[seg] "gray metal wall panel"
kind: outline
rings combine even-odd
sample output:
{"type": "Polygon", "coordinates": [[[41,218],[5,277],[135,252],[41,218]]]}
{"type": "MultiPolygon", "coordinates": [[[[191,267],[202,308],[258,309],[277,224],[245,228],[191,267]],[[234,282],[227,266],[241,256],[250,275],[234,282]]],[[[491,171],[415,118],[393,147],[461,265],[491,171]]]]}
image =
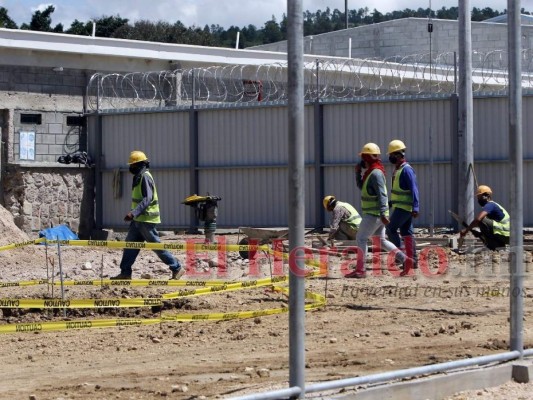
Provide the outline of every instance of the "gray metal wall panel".
{"type": "Polygon", "coordinates": [[[103,128],[103,151],[105,155],[105,168],[126,168],[129,155],[132,150],[141,150],[145,152],[150,160],[152,167],[167,167],[186,166],[189,162],[189,114],[185,111],[171,113],[146,113],[110,115],[104,117],[103,128]]]}
{"type": "MultiPolygon", "coordinates": [[[[288,116],[286,107],[267,107],[259,108],[202,110],[199,114],[199,166],[258,165],[286,165],[288,161],[288,116]]],[[[313,106],[307,106],[305,119],[306,129],[306,159],[309,163],[314,159],[313,126],[313,106]]]]}
{"type": "Polygon", "coordinates": [[[433,100],[431,101],[409,101],[357,103],[338,105],[327,105],[324,110],[325,132],[325,163],[337,163],[356,162],[360,159],[358,153],[366,142],[373,142],[379,145],[385,160],[388,143],[394,139],[402,139],[408,148],[408,159],[413,160],[429,160],[430,148],[429,134],[431,129],[433,140],[434,160],[451,159],[451,112],[449,100],[433,100]]]}
{"type": "Polygon", "coordinates": [[[473,112],[474,122],[474,159],[485,160],[500,160],[509,158],[508,113],[508,102],[506,97],[493,97],[491,98],[481,98],[475,99],[473,112]]]}
{"type": "MultiPolygon", "coordinates": [[[[384,154],[390,139],[399,138],[406,142],[408,160],[413,163],[420,184],[421,214],[416,222],[418,226],[428,226],[431,221],[431,200],[435,203],[433,221],[436,226],[454,224],[447,212],[453,205],[452,192],[455,183],[452,179],[452,140],[451,101],[444,99],[433,100],[377,101],[322,105],[324,113],[324,181],[326,194],[334,194],[340,199],[350,202],[360,209],[359,192],[355,185],[353,166],[359,159],[358,153],[365,142],[372,141],[380,145],[384,154]],[[434,164],[432,169],[429,162],[430,149],[433,151],[434,164]],[[433,138],[432,145],[429,139],[430,131],[433,138]]],[[[198,110],[199,142],[199,194],[211,193],[221,196],[219,226],[273,226],[286,225],[288,216],[287,203],[287,116],[285,107],[251,107],[238,109],[198,110]]],[[[188,226],[191,210],[179,203],[189,194],[189,144],[188,140],[189,116],[187,110],[173,113],[144,113],[124,115],[104,115],[104,148],[107,169],[103,181],[105,225],[123,225],[122,217],[129,204],[130,177],[124,178],[123,188],[124,198],[119,200],[113,198],[113,168],[124,168],[130,148],[141,148],[149,153],[160,193],[164,222],[169,225],[188,226]]],[[[479,182],[493,187],[496,201],[509,208],[509,166],[502,161],[488,163],[483,161],[508,158],[507,100],[502,97],[474,99],[475,170],[479,182]]],[[[314,107],[308,104],[305,109],[306,149],[306,226],[315,226],[315,207],[322,207],[315,185],[314,154],[314,107]]],[[[533,97],[524,97],[524,156],[533,158],[533,138],[527,133],[532,129],[533,97]]],[[[526,161],[524,167],[524,198],[533,195],[529,179],[533,174],[533,162],[526,161]]],[[[533,210],[526,207],[524,211],[524,224],[533,225],[533,210]]],[[[96,118],[92,118],[89,126],[96,127],[96,118]]],[[[386,166],[389,180],[392,167],[386,166]]]]}

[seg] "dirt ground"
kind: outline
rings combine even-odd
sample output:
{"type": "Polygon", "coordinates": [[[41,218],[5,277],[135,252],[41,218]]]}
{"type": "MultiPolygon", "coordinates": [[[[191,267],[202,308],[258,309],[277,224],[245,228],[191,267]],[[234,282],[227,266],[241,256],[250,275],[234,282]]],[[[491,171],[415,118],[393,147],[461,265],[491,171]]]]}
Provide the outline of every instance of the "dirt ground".
{"type": "MultiPolygon", "coordinates": [[[[226,398],[288,387],[288,313],[282,314],[223,321],[163,322],[152,325],[42,332],[0,334],[0,363],[4,365],[0,387],[0,399],[201,399],[226,398]]],[[[387,271],[385,254],[379,262],[381,274],[369,269],[367,279],[345,279],[341,272],[350,262],[343,257],[328,256],[328,278],[310,278],[305,281],[307,290],[325,296],[328,305],[306,313],[305,336],[306,382],[311,383],[370,374],[497,353],[508,350],[510,301],[507,253],[457,254],[446,248],[430,254],[413,276],[400,278],[387,271]]],[[[240,311],[274,309],[288,306],[288,296],[267,286],[181,298],[166,302],[162,308],[80,309],[66,311],[1,309],[0,325],[123,318],[153,318],[178,313],[232,313],[240,311]]],[[[66,280],[95,280],[117,274],[121,250],[90,247],[49,247],[34,245],[0,252],[0,282],[12,282],[53,277],[57,283],[60,264],[66,280]]],[[[105,286],[64,286],[64,299],[75,299],[155,297],[191,287],[137,287],[105,286]]],[[[191,261],[185,253],[175,252],[179,259],[189,267],[183,281],[216,279],[220,273],[220,261],[214,253],[206,253],[191,261]]],[[[269,275],[274,264],[263,256],[257,274],[250,275],[250,264],[234,252],[227,254],[227,273],[221,278],[227,281],[246,281],[269,275]]],[[[153,252],[142,250],[134,267],[134,278],[167,279],[169,272],[153,252]]],[[[18,287],[3,287],[1,298],[61,298],[60,286],[38,285],[18,287]]],[[[524,304],[525,309],[524,338],[526,348],[533,348],[533,266],[528,263],[524,304]]],[[[487,390],[458,394],[453,399],[498,399],[487,390]]],[[[28,239],[14,228],[3,226],[13,232],[4,235],[0,246],[28,239]]],[[[512,397],[529,399],[533,386],[512,383],[521,394],[512,397]]],[[[163,237],[164,242],[184,242],[193,236],[169,235],[163,237]]],[[[225,235],[226,244],[236,244],[241,237],[225,235]]],[[[338,392],[347,393],[361,388],[348,388],[338,392]]]]}

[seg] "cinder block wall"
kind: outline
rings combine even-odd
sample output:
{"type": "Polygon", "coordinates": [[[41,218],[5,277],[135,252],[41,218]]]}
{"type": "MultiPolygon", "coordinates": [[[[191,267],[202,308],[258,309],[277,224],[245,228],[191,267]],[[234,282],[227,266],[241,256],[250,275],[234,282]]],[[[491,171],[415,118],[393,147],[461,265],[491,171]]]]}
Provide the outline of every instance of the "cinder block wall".
{"type": "MultiPolygon", "coordinates": [[[[352,28],[313,36],[304,37],[304,53],[327,56],[349,57],[349,41],[351,37],[351,58],[375,58],[383,59],[396,56],[405,56],[417,54],[429,53],[430,47],[430,35],[428,31],[428,20],[419,18],[408,18],[352,28]]],[[[507,48],[507,24],[495,23],[472,22],[472,51],[485,52],[507,48]]],[[[433,31],[431,35],[431,50],[433,54],[458,51],[458,22],[453,20],[446,20],[432,19],[433,31]]],[[[522,25],[523,48],[533,48],[533,25],[522,25]]],[[[252,49],[283,52],[287,52],[287,45],[285,41],[265,45],[250,47],[252,49]]]]}

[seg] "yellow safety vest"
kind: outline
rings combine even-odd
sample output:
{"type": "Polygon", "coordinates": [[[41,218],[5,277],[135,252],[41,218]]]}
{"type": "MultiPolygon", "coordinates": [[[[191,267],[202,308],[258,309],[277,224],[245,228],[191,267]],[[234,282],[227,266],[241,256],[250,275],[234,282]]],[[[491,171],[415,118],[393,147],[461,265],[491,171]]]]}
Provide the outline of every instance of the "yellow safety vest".
{"type": "Polygon", "coordinates": [[[400,176],[404,168],[408,164],[404,164],[401,168],[396,171],[394,175],[392,180],[391,199],[392,207],[403,209],[411,213],[413,209],[413,196],[411,190],[405,190],[400,187],[400,176]]]}
{"type": "MultiPolygon", "coordinates": [[[[151,202],[147,208],[138,216],[133,219],[136,221],[145,222],[157,224],[161,222],[160,217],[160,212],[159,208],[157,191],[154,182],[153,191],[153,198],[151,202]]],[[[137,185],[133,187],[132,194],[132,202],[131,209],[133,210],[143,199],[143,197],[141,189],[142,179],[149,178],[153,183],[153,178],[149,171],[145,171],[142,178],[137,185]]]]}
{"type": "MultiPolygon", "coordinates": [[[[379,200],[377,195],[369,195],[367,188],[367,184],[370,177],[374,172],[373,170],[370,175],[366,178],[362,186],[361,193],[361,199],[362,213],[377,216],[381,216],[379,200]]],[[[384,214],[387,216],[389,215],[388,208],[384,214]]]]}
{"type": "Polygon", "coordinates": [[[351,204],[343,202],[337,201],[337,205],[341,206],[345,208],[349,211],[350,215],[348,218],[342,220],[355,230],[357,230],[358,229],[362,219],[358,212],[357,211],[351,204]]]}
{"type": "Polygon", "coordinates": [[[493,230],[494,234],[497,234],[502,236],[509,237],[510,235],[510,217],[506,210],[500,205],[493,201],[491,202],[495,203],[498,207],[500,207],[504,215],[504,217],[501,221],[497,221],[493,220],[493,230]]]}

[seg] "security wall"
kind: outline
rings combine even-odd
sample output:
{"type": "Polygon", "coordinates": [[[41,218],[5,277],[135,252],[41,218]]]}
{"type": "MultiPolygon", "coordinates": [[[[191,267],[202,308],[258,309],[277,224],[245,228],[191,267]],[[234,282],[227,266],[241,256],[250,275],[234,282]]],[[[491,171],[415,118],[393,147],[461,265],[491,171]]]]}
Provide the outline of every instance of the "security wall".
{"type": "MultiPolygon", "coordinates": [[[[131,176],[127,170],[127,160],[131,150],[141,150],[147,153],[157,185],[163,222],[161,229],[188,228],[195,223],[190,207],[180,204],[186,197],[193,194],[220,196],[218,227],[254,226],[259,227],[288,226],[288,116],[286,103],[261,106],[185,109],[171,111],[104,114],[89,116],[90,151],[97,161],[96,174],[96,219],[98,227],[120,229],[126,226],[122,219],[130,206],[131,176]]],[[[457,175],[465,172],[457,170],[457,128],[456,103],[452,98],[379,100],[305,105],[305,141],[306,227],[327,225],[328,216],[322,209],[321,200],[324,195],[332,194],[360,209],[360,190],[355,186],[354,166],[359,160],[359,151],[366,142],[375,142],[381,147],[389,179],[392,171],[385,154],[388,142],[399,138],[407,144],[407,159],[415,167],[420,187],[421,211],[417,226],[450,226],[455,225],[447,210],[457,210],[457,175]]],[[[495,200],[508,208],[510,199],[509,187],[507,101],[504,97],[488,97],[474,99],[474,172],[478,181],[493,188],[495,200]]],[[[524,135],[524,182],[529,182],[532,175],[533,139],[524,135]]],[[[524,134],[532,127],[528,116],[533,114],[533,97],[524,97],[524,134]]],[[[533,211],[526,208],[524,212],[524,225],[533,225],[533,211]]],[[[533,194],[529,187],[524,187],[524,196],[533,194]]]]}

